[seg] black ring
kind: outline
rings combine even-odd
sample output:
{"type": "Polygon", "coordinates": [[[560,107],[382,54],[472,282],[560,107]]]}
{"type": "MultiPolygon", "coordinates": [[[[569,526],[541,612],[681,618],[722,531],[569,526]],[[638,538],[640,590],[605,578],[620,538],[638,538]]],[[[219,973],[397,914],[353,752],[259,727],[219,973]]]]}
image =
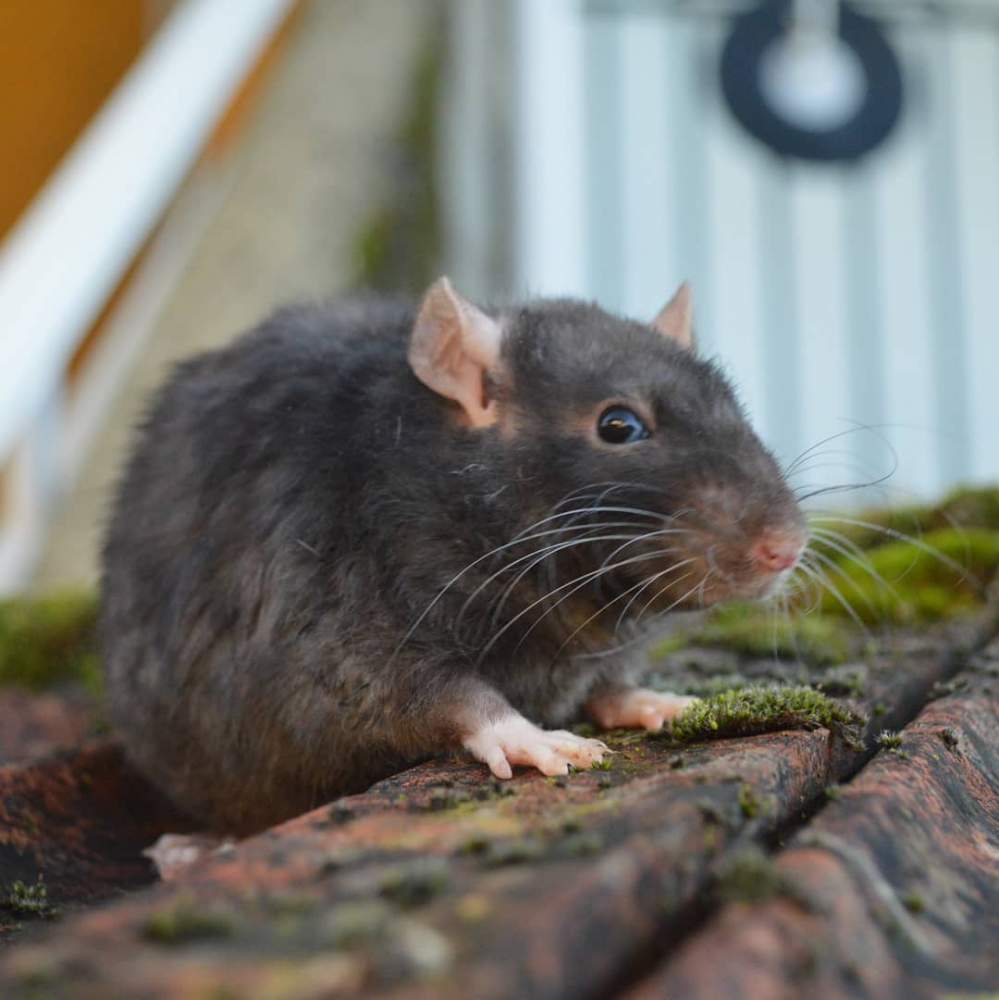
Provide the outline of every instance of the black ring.
{"type": "Polygon", "coordinates": [[[750,134],[780,154],[805,160],[826,162],[858,159],[879,145],[897,124],[903,108],[902,74],[898,59],[875,21],[858,13],[846,2],[841,5],[840,37],[857,55],[864,73],[866,90],[862,104],[850,121],[833,129],[822,131],[803,129],[788,122],[767,103],[760,85],[760,71],[762,58],[770,44],[788,29],[790,0],[768,0],[757,9],[738,17],[722,51],[720,67],[722,89],[733,115],[750,134]]]}

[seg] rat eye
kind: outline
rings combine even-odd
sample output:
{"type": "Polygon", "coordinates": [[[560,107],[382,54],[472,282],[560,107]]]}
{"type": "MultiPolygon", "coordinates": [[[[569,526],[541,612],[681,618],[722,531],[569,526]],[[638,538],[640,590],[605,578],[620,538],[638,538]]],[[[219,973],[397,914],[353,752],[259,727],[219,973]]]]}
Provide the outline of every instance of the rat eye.
{"type": "Polygon", "coordinates": [[[604,441],[611,444],[630,444],[649,437],[650,432],[641,418],[628,408],[620,406],[612,406],[605,410],[598,419],[597,430],[600,438],[604,441]]]}

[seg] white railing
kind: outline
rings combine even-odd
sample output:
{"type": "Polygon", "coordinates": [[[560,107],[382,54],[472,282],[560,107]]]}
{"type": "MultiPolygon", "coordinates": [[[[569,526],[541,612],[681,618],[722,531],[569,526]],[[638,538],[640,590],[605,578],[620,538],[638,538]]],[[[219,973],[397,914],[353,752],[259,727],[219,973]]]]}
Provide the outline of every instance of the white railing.
{"type": "Polygon", "coordinates": [[[39,552],[49,511],[65,482],[64,470],[72,466],[58,458],[69,414],[64,406],[63,388],[67,364],[196,161],[219,118],[292,5],[293,0],[186,0],[169,18],[0,248],[0,464],[9,463],[13,480],[0,507],[0,592],[15,590],[24,583],[39,552]]]}

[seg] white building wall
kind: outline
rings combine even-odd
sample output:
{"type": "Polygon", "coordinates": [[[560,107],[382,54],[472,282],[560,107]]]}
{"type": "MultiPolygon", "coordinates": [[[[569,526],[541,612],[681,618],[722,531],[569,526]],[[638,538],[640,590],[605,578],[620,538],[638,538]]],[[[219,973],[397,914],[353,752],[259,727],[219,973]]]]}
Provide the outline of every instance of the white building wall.
{"type": "MultiPolygon", "coordinates": [[[[694,282],[702,351],[719,356],[738,384],[760,431],[786,461],[824,437],[843,432],[797,481],[818,486],[873,480],[896,469],[886,484],[862,492],[863,503],[932,495],[964,481],[999,480],[999,27],[914,19],[890,28],[890,39],[904,64],[907,104],[901,124],[885,145],[855,167],[784,163],[744,135],[722,103],[715,70],[726,22],[691,4],[698,16],[668,14],[670,4],[622,0],[614,10],[576,0],[511,0],[505,5],[514,40],[507,57],[513,201],[492,199],[477,238],[496,247],[496,219],[513,220],[510,279],[490,287],[497,294],[579,294],[631,315],[651,316],[684,277],[694,282]]],[[[466,250],[452,268],[457,280],[490,289],[489,277],[465,268],[476,256],[466,250]]]]}

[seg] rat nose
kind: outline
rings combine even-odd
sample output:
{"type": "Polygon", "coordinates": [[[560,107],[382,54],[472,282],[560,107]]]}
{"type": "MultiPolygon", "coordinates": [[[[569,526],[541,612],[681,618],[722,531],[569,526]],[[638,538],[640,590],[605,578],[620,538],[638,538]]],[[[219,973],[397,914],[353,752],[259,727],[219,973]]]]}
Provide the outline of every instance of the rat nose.
{"type": "Polygon", "coordinates": [[[753,547],[752,556],[758,567],[765,572],[776,573],[793,567],[797,562],[804,548],[805,541],[799,533],[769,533],[762,536],[753,547]]]}

